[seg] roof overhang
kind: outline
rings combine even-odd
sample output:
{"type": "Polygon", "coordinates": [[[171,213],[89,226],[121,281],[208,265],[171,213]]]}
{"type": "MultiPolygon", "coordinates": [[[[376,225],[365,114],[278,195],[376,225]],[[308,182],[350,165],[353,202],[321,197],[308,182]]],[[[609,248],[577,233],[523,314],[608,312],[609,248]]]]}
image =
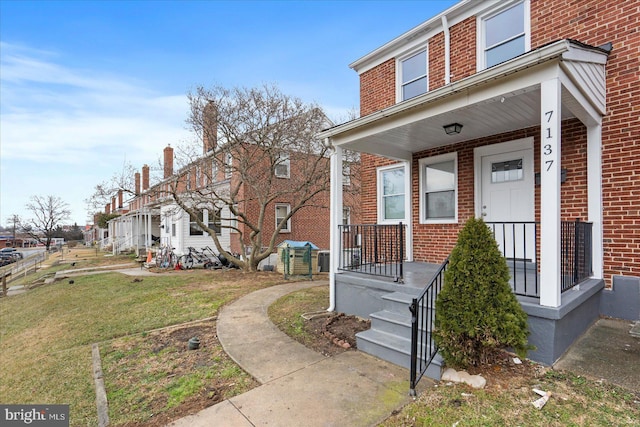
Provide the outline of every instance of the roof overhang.
{"type": "Polygon", "coordinates": [[[323,131],[318,136],[328,138],[333,145],[356,151],[369,153],[402,160],[411,160],[413,153],[432,148],[534,126],[540,123],[540,86],[543,81],[556,78],[562,83],[562,119],[576,117],[587,125],[597,123],[606,112],[605,96],[606,92],[605,69],[608,53],[602,49],[592,47],[570,40],[559,40],[458,81],[366,116],[323,131]],[[451,123],[459,123],[464,126],[459,134],[446,135],[443,126],[451,123]]]}

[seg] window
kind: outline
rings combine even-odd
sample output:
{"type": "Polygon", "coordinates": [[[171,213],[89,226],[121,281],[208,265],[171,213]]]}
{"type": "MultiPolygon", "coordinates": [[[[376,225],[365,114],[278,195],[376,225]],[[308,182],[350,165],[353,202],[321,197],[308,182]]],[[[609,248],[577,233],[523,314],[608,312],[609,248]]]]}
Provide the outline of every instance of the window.
{"type": "Polygon", "coordinates": [[[344,207],[343,210],[343,215],[342,224],[345,225],[350,225],[350,207],[344,207]]]}
{"type": "Polygon", "coordinates": [[[177,224],[173,223],[171,225],[171,235],[172,237],[176,237],[176,225],[177,224]]]}
{"type": "Polygon", "coordinates": [[[530,25],[528,17],[529,5],[529,1],[524,1],[511,6],[496,13],[482,17],[478,27],[482,33],[478,39],[481,44],[480,49],[481,54],[478,63],[480,69],[487,68],[508,60],[522,54],[530,49],[530,25]]]}
{"type": "Polygon", "coordinates": [[[405,170],[404,166],[396,166],[389,168],[382,168],[378,170],[378,181],[379,189],[378,194],[380,195],[379,206],[379,216],[382,221],[397,221],[405,219],[405,170]]]}
{"type": "Polygon", "coordinates": [[[498,183],[512,181],[524,180],[523,167],[523,158],[494,163],[491,164],[492,171],[491,178],[491,183],[498,183]]]}
{"type": "Polygon", "coordinates": [[[288,152],[280,155],[276,162],[274,171],[276,177],[283,178],[290,178],[290,158],[288,152]]]}
{"type": "Polygon", "coordinates": [[[225,156],[225,178],[231,178],[232,172],[233,162],[233,158],[231,153],[227,153],[225,156]]]}
{"type": "MultiPolygon", "coordinates": [[[[190,221],[189,234],[191,236],[199,236],[204,235],[204,233],[202,229],[197,223],[194,219],[190,221]]],[[[198,212],[197,210],[198,219],[204,223],[204,212],[203,210],[199,210],[198,212]]]]}
{"type": "MultiPolygon", "coordinates": [[[[290,211],[290,204],[277,204],[275,207],[275,217],[276,227],[289,215],[290,211]]],[[[280,232],[291,232],[290,223],[290,219],[288,219],[283,227],[280,232]]]]}
{"type": "Polygon", "coordinates": [[[420,199],[421,211],[420,222],[427,223],[457,222],[457,153],[451,153],[445,155],[437,156],[420,160],[420,199]]]}
{"type": "Polygon", "coordinates": [[[202,184],[202,171],[200,166],[198,165],[196,166],[195,175],[195,187],[196,189],[200,187],[202,184]]]}
{"type": "Polygon", "coordinates": [[[214,210],[208,210],[207,221],[208,219],[208,228],[215,231],[216,235],[221,235],[221,209],[216,209],[214,210]]]}
{"type": "Polygon", "coordinates": [[[343,162],[343,186],[349,186],[351,183],[351,164],[348,162],[343,162]]]}
{"type": "Polygon", "coordinates": [[[427,92],[428,88],[427,67],[427,52],[426,49],[413,54],[399,61],[400,91],[399,96],[399,101],[404,101],[427,92]]]}
{"type": "Polygon", "coordinates": [[[187,190],[191,190],[192,188],[191,177],[191,173],[189,170],[186,175],[186,188],[187,190]]]}

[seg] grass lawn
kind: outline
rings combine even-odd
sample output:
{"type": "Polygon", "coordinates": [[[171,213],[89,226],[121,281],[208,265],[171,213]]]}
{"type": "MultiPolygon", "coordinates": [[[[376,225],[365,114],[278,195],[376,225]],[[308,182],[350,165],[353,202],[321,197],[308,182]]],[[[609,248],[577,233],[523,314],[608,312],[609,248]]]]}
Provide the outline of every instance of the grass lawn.
{"type": "MultiPolygon", "coordinates": [[[[169,272],[139,279],[116,273],[107,273],[75,277],[72,283],[67,279],[32,289],[26,293],[0,299],[0,393],[2,403],[29,403],[70,404],[71,425],[97,425],[94,387],[91,362],[91,344],[101,342],[100,349],[108,356],[113,344],[123,340],[134,340],[156,329],[215,316],[222,305],[254,290],[282,282],[280,275],[261,273],[261,277],[249,276],[237,271],[194,271],[169,272]]],[[[189,384],[166,386],[166,392],[175,397],[171,404],[177,406],[189,391],[189,384]]],[[[124,375],[133,365],[121,365],[104,376],[108,391],[109,383],[115,377],[124,375]]],[[[225,363],[226,375],[242,377],[246,374],[225,363]]],[[[212,357],[224,357],[211,348],[212,357]]],[[[112,425],[118,425],[117,409],[112,425]]],[[[75,269],[88,265],[78,261],[75,269]]],[[[145,363],[145,359],[137,358],[139,363],[145,363]]],[[[74,256],[72,251],[64,257],[74,256]]],[[[121,263],[122,259],[113,262],[121,263]]]]}

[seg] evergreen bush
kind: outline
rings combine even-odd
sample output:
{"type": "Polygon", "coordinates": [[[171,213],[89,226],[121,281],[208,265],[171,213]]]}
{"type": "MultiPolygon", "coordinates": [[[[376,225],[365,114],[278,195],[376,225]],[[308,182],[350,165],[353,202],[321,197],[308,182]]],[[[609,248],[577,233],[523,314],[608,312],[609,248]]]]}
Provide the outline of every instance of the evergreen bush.
{"type": "Polygon", "coordinates": [[[457,243],[450,256],[450,264],[445,274],[444,285],[436,300],[436,316],[434,338],[446,363],[451,366],[463,367],[491,362],[500,349],[510,347],[520,356],[524,358],[529,347],[527,343],[528,330],[527,323],[527,316],[514,295],[509,284],[510,274],[506,263],[491,232],[482,219],[471,218],[465,225],[459,234],[457,243]]]}

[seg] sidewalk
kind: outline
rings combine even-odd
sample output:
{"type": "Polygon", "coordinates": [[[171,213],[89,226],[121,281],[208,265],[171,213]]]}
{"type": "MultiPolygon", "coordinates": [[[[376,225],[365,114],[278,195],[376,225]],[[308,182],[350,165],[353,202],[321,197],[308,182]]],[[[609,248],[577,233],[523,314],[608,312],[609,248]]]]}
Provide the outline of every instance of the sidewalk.
{"type": "Polygon", "coordinates": [[[554,364],[554,368],[571,371],[577,374],[587,375],[596,379],[603,379],[610,383],[618,385],[633,391],[640,392],[640,337],[636,336],[630,332],[634,326],[634,322],[616,319],[608,319],[604,318],[599,320],[585,332],[558,361],[554,364]]]}
{"type": "MultiPolygon", "coordinates": [[[[250,294],[224,308],[218,317],[217,326],[218,337],[226,352],[245,370],[257,379],[262,385],[248,392],[171,423],[170,427],[249,426],[288,426],[293,425],[316,426],[368,426],[376,424],[410,401],[407,370],[357,351],[350,351],[328,358],[294,341],[279,330],[268,318],[267,311],[269,305],[279,298],[296,290],[327,284],[319,281],[293,283],[267,288],[250,294]]],[[[428,387],[429,380],[423,379],[422,387],[428,387]]]]}

